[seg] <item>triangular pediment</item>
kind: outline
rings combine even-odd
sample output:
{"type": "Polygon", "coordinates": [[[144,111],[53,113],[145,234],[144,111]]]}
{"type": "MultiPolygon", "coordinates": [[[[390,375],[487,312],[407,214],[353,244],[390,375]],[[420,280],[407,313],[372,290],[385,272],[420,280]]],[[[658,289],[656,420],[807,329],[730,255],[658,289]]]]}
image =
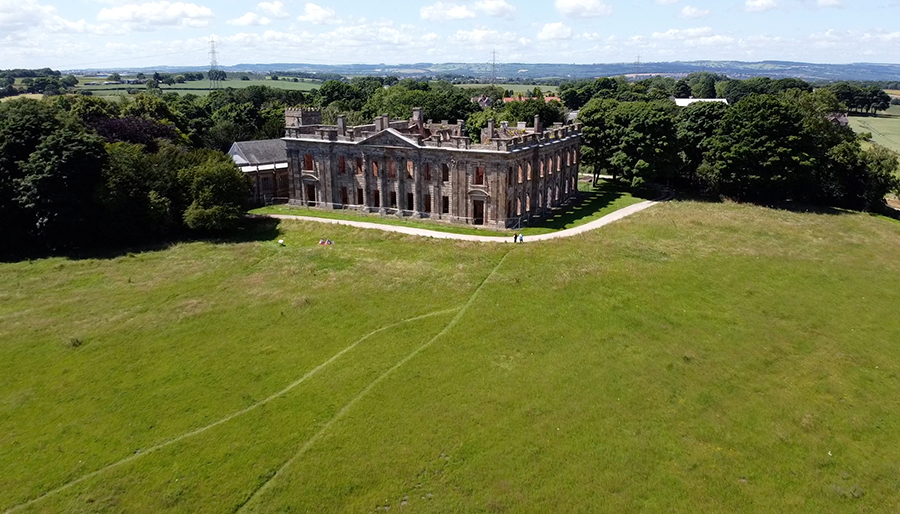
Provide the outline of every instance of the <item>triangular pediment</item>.
{"type": "Polygon", "coordinates": [[[359,142],[360,145],[375,146],[397,147],[406,148],[419,148],[414,140],[408,138],[394,129],[386,129],[371,136],[359,142]]]}

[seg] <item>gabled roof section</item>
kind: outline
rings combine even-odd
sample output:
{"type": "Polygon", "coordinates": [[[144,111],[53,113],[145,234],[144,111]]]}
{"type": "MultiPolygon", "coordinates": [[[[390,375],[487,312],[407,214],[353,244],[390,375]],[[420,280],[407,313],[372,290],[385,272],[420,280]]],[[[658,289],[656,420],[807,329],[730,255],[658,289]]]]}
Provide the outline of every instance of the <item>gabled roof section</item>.
{"type": "Polygon", "coordinates": [[[273,139],[269,140],[265,140],[238,142],[234,143],[228,153],[239,166],[279,163],[288,161],[286,147],[286,143],[280,139],[273,139]]]}
{"type": "Polygon", "coordinates": [[[410,148],[418,148],[420,147],[415,140],[411,139],[394,129],[390,128],[373,135],[359,142],[360,145],[397,147],[410,148]]]}

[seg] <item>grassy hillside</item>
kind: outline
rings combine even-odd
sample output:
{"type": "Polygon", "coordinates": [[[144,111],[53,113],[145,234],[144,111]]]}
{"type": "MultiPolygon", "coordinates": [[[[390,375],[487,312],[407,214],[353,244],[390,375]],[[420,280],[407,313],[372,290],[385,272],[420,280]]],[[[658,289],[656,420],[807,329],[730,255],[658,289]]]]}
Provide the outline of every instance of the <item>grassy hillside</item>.
{"type": "Polygon", "coordinates": [[[276,229],[244,234],[242,243],[185,243],[160,251],[75,261],[57,258],[0,265],[0,511],[30,502],[17,512],[173,512],[364,512],[407,509],[418,512],[893,512],[900,509],[900,398],[900,318],[900,223],[868,215],[793,213],[744,205],[683,202],[659,205],[588,235],[546,243],[485,245],[430,240],[342,227],[286,222],[276,229]],[[315,245],[325,232],[338,243],[328,248],[315,245]]]}

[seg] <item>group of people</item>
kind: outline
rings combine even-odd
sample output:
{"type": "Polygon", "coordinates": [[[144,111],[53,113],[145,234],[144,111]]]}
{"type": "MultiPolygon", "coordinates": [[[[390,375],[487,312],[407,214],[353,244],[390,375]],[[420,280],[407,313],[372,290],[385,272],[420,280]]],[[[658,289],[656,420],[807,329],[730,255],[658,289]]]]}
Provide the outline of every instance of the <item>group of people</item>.
{"type": "Polygon", "coordinates": [[[519,242],[520,243],[524,242],[524,238],[523,234],[519,233],[514,233],[513,238],[513,243],[519,242]]]}
{"type": "Polygon", "coordinates": [[[330,245],[334,244],[332,240],[328,239],[320,239],[319,243],[317,243],[321,246],[326,245],[330,245]]]}

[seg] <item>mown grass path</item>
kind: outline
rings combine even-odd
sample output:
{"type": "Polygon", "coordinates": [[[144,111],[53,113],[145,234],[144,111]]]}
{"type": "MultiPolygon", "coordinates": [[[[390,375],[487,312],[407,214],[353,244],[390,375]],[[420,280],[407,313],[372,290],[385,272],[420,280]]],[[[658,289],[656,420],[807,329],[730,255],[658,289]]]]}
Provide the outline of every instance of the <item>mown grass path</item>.
{"type": "MultiPolygon", "coordinates": [[[[266,216],[271,218],[287,220],[307,221],[348,226],[359,228],[379,230],[417,236],[475,242],[496,243],[511,243],[513,239],[509,236],[485,236],[453,233],[417,228],[347,220],[322,218],[305,216],[271,214],[266,216]]],[[[653,206],[659,202],[647,200],[624,208],[582,225],[550,233],[526,236],[522,242],[536,242],[576,236],[602,227],[653,206]]]]}

